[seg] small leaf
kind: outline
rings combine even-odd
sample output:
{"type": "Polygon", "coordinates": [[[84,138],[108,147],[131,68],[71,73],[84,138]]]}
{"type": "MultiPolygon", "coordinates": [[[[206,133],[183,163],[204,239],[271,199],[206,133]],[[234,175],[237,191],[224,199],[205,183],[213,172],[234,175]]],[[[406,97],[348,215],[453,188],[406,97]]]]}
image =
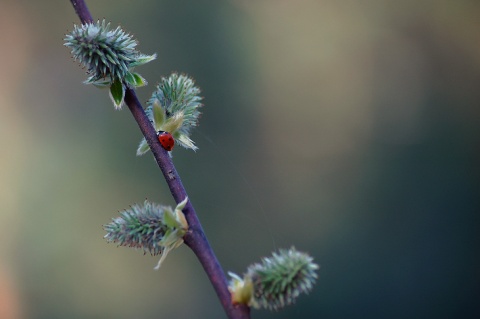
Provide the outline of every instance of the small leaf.
{"type": "Polygon", "coordinates": [[[125,96],[125,87],[122,82],[118,79],[116,79],[112,84],[110,88],[110,96],[114,105],[115,109],[120,109],[123,103],[123,100],[125,96]]]}
{"type": "Polygon", "coordinates": [[[178,144],[188,149],[192,149],[194,151],[198,150],[198,148],[194,143],[187,135],[183,134],[179,134],[178,138],[177,136],[176,138],[176,142],[178,142],[178,144]]]}
{"type": "Polygon", "coordinates": [[[139,54],[135,59],[135,60],[130,63],[130,67],[133,67],[142,65],[152,61],[156,59],[157,55],[156,54],[150,55],[139,54]]]}
{"type": "Polygon", "coordinates": [[[176,206],[175,211],[176,215],[176,219],[180,222],[185,230],[188,229],[188,223],[184,214],[182,210],[184,209],[188,201],[188,197],[184,197],[186,198],[176,206]]]}
{"type": "Polygon", "coordinates": [[[180,111],[176,113],[166,121],[164,125],[162,125],[163,130],[169,132],[174,132],[178,131],[181,127],[184,121],[184,112],[180,111]]]}
{"type": "Polygon", "coordinates": [[[135,87],[135,80],[136,82],[135,78],[131,72],[127,72],[125,75],[124,80],[126,83],[127,84],[131,86],[129,87],[135,87]]]}
{"type": "Polygon", "coordinates": [[[182,226],[180,222],[176,219],[176,215],[170,210],[166,209],[164,213],[163,220],[163,222],[168,228],[172,229],[173,228],[181,228],[182,226]]]}
{"type": "Polygon", "coordinates": [[[137,73],[133,73],[129,72],[125,75],[124,81],[132,87],[138,87],[145,86],[147,83],[147,81],[137,73]]]}
{"type": "MultiPolygon", "coordinates": [[[[176,238],[176,236],[173,236],[177,239],[172,239],[172,242],[169,242],[161,245],[165,245],[159,261],[154,269],[155,270],[159,270],[159,269],[169,253],[174,249],[179,247],[182,243],[183,245],[183,239],[181,238],[176,238]]],[[[169,237],[173,235],[169,235],[168,237],[169,237]]],[[[167,237],[163,238],[165,239],[167,238],[167,237]]],[[[163,239],[161,240],[164,241],[163,239]]]]}
{"type": "Polygon", "coordinates": [[[185,207],[188,201],[188,197],[185,197],[185,198],[182,202],[178,203],[175,209],[178,210],[182,211],[185,207]]]}
{"type": "Polygon", "coordinates": [[[145,138],[143,138],[139,145],[137,149],[137,151],[136,155],[139,156],[140,156],[146,153],[150,150],[149,146],[145,138]]]}
{"type": "Polygon", "coordinates": [[[107,79],[105,80],[101,80],[95,81],[88,83],[84,82],[87,84],[92,84],[96,87],[102,89],[110,87],[112,83],[109,78],[107,81],[107,79]]]}
{"type": "Polygon", "coordinates": [[[87,84],[92,84],[96,86],[97,87],[101,88],[105,87],[109,87],[112,83],[110,78],[95,79],[95,77],[94,76],[90,76],[82,83],[87,84]]]}
{"type": "Polygon", "coordinates": [[[136,73],[132,73],[132,74],[135,79],[135,86],[138,87],[144,86],[148,84],[148,83],[140,74],[136,73]]]}
{"type": "Polygon", "coordinates": [[[154,102],[152,106],[153,118],[155,129],[158,130],[162,127],[165,121],[167,116],[166,117],[165,111],[161,106],[159,103],[159,101],[158,100],[154,102]]]}
{"type": "Polygon", "coordinates": [[[250,305],[251,303],[253,292],[253,284],[250,278],[245,278],[245,280],[240,277],[234,273],[228,271],[228,274],[231,278],[229,285],[229,290],[231,294],[233,304],[241,304],[250,305]]]}

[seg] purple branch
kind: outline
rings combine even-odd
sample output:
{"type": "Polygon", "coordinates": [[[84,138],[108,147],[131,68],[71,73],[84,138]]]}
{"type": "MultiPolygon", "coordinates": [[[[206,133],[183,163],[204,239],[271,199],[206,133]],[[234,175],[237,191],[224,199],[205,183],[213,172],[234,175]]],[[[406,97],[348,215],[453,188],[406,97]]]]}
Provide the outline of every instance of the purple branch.
{"type": "Polygon", "coordinates": [[[82,24],[88,23],[89,22],[93,22],[93,19],[86,4],[83,0],[71,0],[71,2],[74,8],[76,13],[80,19],[82,24]]]}
{"type": "MultiPolygon", "coordinates": [[[[189,230],[185,236],[184,241],[187,246],[191,248],[203,267],[214,288],[221,303],[230,319],[250,319],[250,308],[244,305],[233,305],[231,301],[231,296],[229,291],[226,277],[206,237],[200,222],[190,200],[189,200],[183,211],[189,225],[189,230]]],[[[156,132],[146,114],[133,89],[127,89],[124,101],[130,110],[147,142],[152,152],[157,163],[161,170],[170,189],[172,195],[177,203],[181,202],[187,195],[186,191],[167,151],[162,148],[157,138],[156,132]]],[[[70,0],[73,6],[82,23],[94,21],[88,9],[88,8],[83,0],[70,0]]]]}

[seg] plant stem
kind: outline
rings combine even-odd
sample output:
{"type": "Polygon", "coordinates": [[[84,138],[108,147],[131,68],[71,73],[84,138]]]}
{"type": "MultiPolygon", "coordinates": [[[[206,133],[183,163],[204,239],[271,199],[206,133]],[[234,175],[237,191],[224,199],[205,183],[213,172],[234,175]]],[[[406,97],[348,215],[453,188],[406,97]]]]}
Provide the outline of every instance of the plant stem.
{"type": "Polygon", "coordinates": [[[74,8],[76,13],[80,19],[82,24],[88,23],[89,22],[93,22],[93,19],[86,4],[83,0],[71,0],[71,2],[74,8]]]}
{"type": "MultiPolygon", "coordinates": [[[[230,291],[229,293],[226,277],[205,235],[202,227],[190,200],[182,211],[183,211],[190,227],[184,238],[185,244],[191,248],[199,260],[213,285],[220,300],[230,318],[249,318],[248,307],[236,307],[232,305],[230,291]],[[242,311],[248,316],[242,316],[242,311]]],[[[156,133],[136,96],[135,91],[127,88],[125,101],[146,139],[155,158],[166,180],[172,195],[177,203],[181,202],[187,195],[186,191],[167,151],[163,149],[158,141],[156,133]]]]}
{"type": "MultiPolygon", "coordinates": [[[[203,267],[214,288],[227,315],[231,319],[250,319],[250,308],[244,305],[233,305],[231,301],[231,296],[229,291],[226,277],[207,239],[190,199],[183,210],[189,226],[189,230],[184,237],[184,241],[187,246],[191,248],[203,267]]],[[[133,89],[127,88],[124,101],[130,110],[149,146],[157,163],[161,170],[170,189],[172,196],[178,204],[187,197],[187,193],[167,151],[163,149],[158,140],[155,130],[147,116],[133,89]]],[[[82,23],[93,22],[93,19],[84,0],[70,0],[74,8],[82,23]]]]}

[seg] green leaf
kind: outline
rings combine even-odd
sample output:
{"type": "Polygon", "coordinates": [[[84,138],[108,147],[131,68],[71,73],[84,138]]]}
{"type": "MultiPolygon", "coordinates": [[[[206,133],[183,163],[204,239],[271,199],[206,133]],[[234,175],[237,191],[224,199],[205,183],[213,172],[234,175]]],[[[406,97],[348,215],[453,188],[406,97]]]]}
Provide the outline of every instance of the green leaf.
{"type": "Polygon", "coordinates": [[[134,73],[128,72],[125,76],[124,78],[125,82],[131,86],[132,87],[139,87],[147,85],[147,81],[141,76],[137,73],[134,73]]]}
{"type": "Polygon", "coordinates": [[[150,62],[156,59],[157,55],[155,54],[151,55],[147,55],[141,54],[137,56],[134,61],[133,61],[128,65],[131,67],[139,66],[150,62]]]}
{"type": "Polygon", "coordinates": [[[116,79],[112,84],[110,87],[110,96],[114,105],[115,109],[120,109],[123,103],[123,102],[125,95],[125,87],[123,83],[118,79],[116,79]]]}
{"type": "Polygon", "coordinates": [[[177,210],[182,211],[185,207],[188,201],[188,197],[185,197],[185,199],[176,205],[175,210],[177,210]]]}
{"type": "Polygon", "coordinates": [[[109,81],[110,83],[110,80],[105,78],[106,79],[97,80],[95,76],[90,76],[86,79],[88,80],[83,81],[84,84],[92,84],[97,82],[98,81],[109,81]]]}
{"type": "Polygon", "coordinates": [[[198,148],[194,143],[187,135],[183,134],[179,134],[178,137],[175,137],[176,141],[177,142],[182,146],[188,149],[192,149],[194,151],[198,150],[198,148]]]}
{"type": "Polygon", "coordinates": [[[130,85],[130,87],[135,87],[135,78],[131,72],[128,72],[125,74],[124,81],[127,82],[125,83],[130,85]]]}
{"type": "Polygon", "coordinates": [[[136,155],[139,156],[140,156],[146,153],[150,150],[149,146],[145,138],[143,138],[139,145],[137,149],[136,155]]]}
{"type": "Polygon", "coordinates": [[[182,210],[184,209],[188,201],[188,197],[185,197],[185,198],[182,202],[178,203],[175,209],[176,218],[180,223],[183,227],[184,230],[188,229],[189,227],[188,223],[184,214],[182,210]]]}
{"type": "Polygon", "coordinates": [[[148,83],[140,74],[136,73],[132,73],[132,74],[135,78],[136,82],[136,87],[139,87],[147,85],[148,83]]]}
{"type": "Polygon", "coordinates": [[[110,80],[100,80],[98,81],[90,82],[90,84],[92,84],[96,87],[102,89],[112,86],[110,85],[112,84],[110,80]]]}
{"type": "Polygon", "coordinates": [[[251,279],[247,277],[243,279],[234,273],[228,271],[228,274],[231,278],[229,285],[229,289],[232,295],[232,302],[236,304],[240,304],[251,305],[252,298],[253,292],[253,284],[251,279]]]}
{"type": "Polygon", "coordinates": [[[173,116],[169,117],[162,127],[165,131],[170,132],[175,132],[180,129],[183,123],[184,119],[184,113],[181,111],[177,112],[173,116]]]}
{"type": "Polygon", "coordinates": [[[158,100],[153,103],[152,108],[154,125],[156,130],[159,130],[161,126],[163,126],[167,116],[166,117],[165,111],[161,106],[158,100]]]}
{"type": "Polygon", "coordinates": [[[182,225],[177,221],[176,216],[171,210],[167,209],[166,209],[163,216],[163,222],[168,228],[172,229],[177,228],[181,228],[182,225]]]}

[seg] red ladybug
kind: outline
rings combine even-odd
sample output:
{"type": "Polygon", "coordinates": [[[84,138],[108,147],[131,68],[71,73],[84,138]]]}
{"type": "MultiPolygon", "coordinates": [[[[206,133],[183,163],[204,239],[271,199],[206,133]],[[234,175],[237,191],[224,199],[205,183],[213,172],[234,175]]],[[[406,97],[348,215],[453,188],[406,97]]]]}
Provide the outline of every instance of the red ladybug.
{"type": "Polygon", "coordinates": [[[170,133],[168,132],[162,131],[158,131],[157,135],[160,143],[165,150],[170,151],[174,148],[175,143],[174,139],[170,133]]]}

